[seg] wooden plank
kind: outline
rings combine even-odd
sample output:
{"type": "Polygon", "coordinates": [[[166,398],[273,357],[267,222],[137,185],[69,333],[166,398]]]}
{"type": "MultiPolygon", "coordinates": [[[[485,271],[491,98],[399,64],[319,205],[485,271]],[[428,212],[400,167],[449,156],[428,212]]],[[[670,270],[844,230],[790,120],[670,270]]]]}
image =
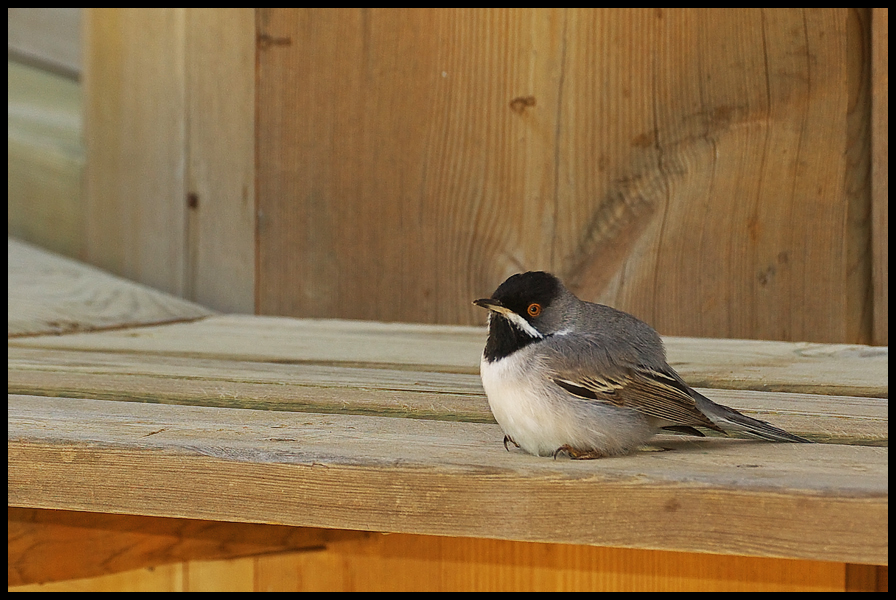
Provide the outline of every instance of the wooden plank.
{"type": "Polygon", "coordinates": [[[86,10],[87,58],[84,83],[87,125],[90,131],[87,150],[92,167],[86,182],[88,237],[87,260],[117,274],[220,310],[253,313],[255,298],[255,141],[254,137],[255,9],[178,9],[104,8],[86,10]]]}
{"type": "Polygon", "coordinates": [[[48,252],[8,237],[8,337],[64,333],[198,319],[213,313],[208,309],[114,276],[89,266],[48,252]]]}
{"type": "Polygon", "coordinates": [[[884,592],[888,592],[888,567],[873,565],[846,564],[846,582],[845,591],[866,592],[880,591],[884,592]]]}
{"type": "Polygon", "coordinates": [[[338,530],[288,527],[276,525],[236,523],[66,511],[54,511],[8,507],[8,586],[99,576],[144,567],[196,560],[216,560],[322,547],[330,541],[363,537],[363,533],[338,530]]]}
{"type": "Polygon", "coordinates": [[[256,581],[270,585],[270,589],[316,591],[472,591],[518,592],[531,591],[702,591],[843,590],[843,564],[796,560],[784,561],[754,557],[712,556],[673,552],[530,543],[501,540],[450,538],[397,534],[332,544],[318,552],[261,557],[256,560],[256,581]]]}
{"type": "Polygon", "coordinates": [[[214,309],[229,312],[255,313],[255,234],[256,230],[255,183],[255,8],[189,8],[186,17],[186,64],[188,146],[187,183],[189,192],[188,213],[188,248],[189,252],[186,297],[214,309]]]}
{"type": "Polygon", "coordinates": [[[862,163],[844,155],[856,144],[847,134],[848,81],[868,85],[846,57],[862,53],[865,34],[855,35],[848,25],[850,10],[795,10],[727,9],[647,9],[622,21],[618,12],[595,13],[583,8],[571,22],[566,97],[573,104],[561,126],[576,142],[559,145],[570,159],[561,161],[561,184],[575,200],[559,204],[560,242],[579,244],[566,250],[572,283],[584,294],[629,311],[653,323],[663,334],[868,343],[867,333],[859,334],[865,313],[850,304],[855,289],[863,293],[869,283],[849,280],[867,272],[846,258],[857,243],[867,244],[868,224],[863,219],[864,239],[848,228],[853,193],[867,206],[867,187],[845,185],[864,173],[862,163]],[[580,223],[591,224],[582,236],[580,223]]]}
{"type": "Polygon", "coordinates": [[[372,535],[361,540],[331,543],[317,551],[285,553],[233,560],[193,561],[180,565],[177,573],[164,569],[131,571],[120,575],[38,586],[17,587],[14,591],[97,591],[102,589],[133,590],[154,586],[182,591],[238,590],[295,592],[382,591],[506,592],[536,591],[843,591],[844,564],[828,562],[711,555],[697,555],[665,551],[622,549],[484,539],[451,538],[405,534],[372,535]],[[113,577],[118,588],[111,588],[113,577]]]}
{"type": "Polygon", "coordinates": [[[79,579],[41,584],[31,584],[9,588],[10,591],[105,592],[175,592],[184,590],[186,570],[184,564],[173,564],[141,569],[91,578],[79,579]]]}
{"type": "Polygon", "coordinates": [[[875,344],[888,345],[888,140],[888,8],[872,8],[872,127],[871,131],[872,143],[872,229],[874,320],[873,332],[875,344]]]}
{"type": "MultiPolygon", "coordinates": [[[[97,334],[10,340],[10,346],[20,347],[129,353],[211,359],[300,364],[334,365],[477,374],[486,335],[484,328],[356,321],[296,319],[233,315],[215,315],[199,322],[97,334]]],[[[665,337],[670,362],[689,383],[699,387],[791,392],[887,398],[888,394],[888,349],[870,346],[665,337]]]]}
{"type": "MultiPolygon", "coordinates": [[[[340,414],[360,414],[470,422],[494,423],[478,375],[390,368],[384,364],[376,368],[335,365],[293,364],[207,358],[109,352],[95,350],[79,351],[10,347],[8,351],[8,393],[18,394],[236,408],[340,414]]],[[[741,390],[701,389],[704,395],[818,442],[881,445],[888,445],[888,404],[886,399],[741,390]]]]}
{"type": "Polygon", "coordinates": [[[867,67],[859,58],[867,45],[869,22],[848,9],[506,9],[328,10],[287,8],[259,11],[258,131],[258,205],[264,217],[259,235],[259,313],[449,323],[482,322],[467,300],[489,293],[511,272],[542,267],[558,272],[585,298],[606,301],[652,322],[663,334],[862,343],[870,342],[868,220],[855,218],[868,204],[867,99],[867,67]]]}
{"type": "Polygon", "coordinates": [[[846,254],[846,314],[850,315],[846,322],[845,339],[866,344],[874,343],[873,251],[873,225],[871,220],[873,199],[872,160],[872,59],[870,49],[872,41],[872,8],[851,8],[846,15],[846,37],[843,61],[848,79],[847,112],[845,124],[845,162],[843,198],[846,208],[846,228],[843,234],[843,244],[846,254]]]}
{"type": "Polygon", "coordinates": [[[27,62],[61,73],[70,78],[77,79],[80,75],[82,63],[81,52],[81,8],[8,8],[8,55],[27,62]]]}
{"type": "Polygon", "coordinates": [[[8,60],[8,233],[72,257],[80,257],[84,249],[83,197],[82,193],[84,158],[81,93],[79,85],[70,79],[8,60]]]}
{"type": "Polygon", "coordinates": [[[92,8],[85,11],[84,99],[87,161],[91,166],[85,178],[86,261],[113,273],[181,297],[187,288],[187,224],[186,149],[185,8],[92,8]]]}
{"type": "Polygon", "coordinates": [[[500,428],[489,424],[158,405],[138,403],[10,396],[8,400],[8,505],[15,506],[458,536],[525,540],[881,564],[887,564],[888,450],[883,448],[820,444],[788,445],[714,438],[661,440],[667,450],[602,461],[550,460],[502,450],[500,428]]]}
{"type": "Polygon", "coordinates": [[[467,300],[495,288],[509,259],[516,266],[549,259],[549,247],[540,243],[554,209],[544,201],[554,193],[554,150],[563,30],[562,11],[557,9],[260,9],[258,15],[258,203],[263,216],[259,238],[259,313],[419,322],[472,323],[475,316],[467,300]],[[500,246],[507,235],[520,243],[505,256],[500,246]]]}

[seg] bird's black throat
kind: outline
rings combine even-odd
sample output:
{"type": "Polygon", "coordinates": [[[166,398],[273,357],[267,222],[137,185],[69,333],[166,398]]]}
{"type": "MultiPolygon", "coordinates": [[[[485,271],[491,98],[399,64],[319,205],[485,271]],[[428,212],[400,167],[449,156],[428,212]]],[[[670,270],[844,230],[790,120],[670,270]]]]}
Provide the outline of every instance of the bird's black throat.
{"type": "Polygon", "coordinates": [[[508,356],[530,344],[542,338],[533,337],[517,328],[506,318],[498,314],[493,314],[489,320],[489,332],[483,356],[490,363],[508,356]]]}

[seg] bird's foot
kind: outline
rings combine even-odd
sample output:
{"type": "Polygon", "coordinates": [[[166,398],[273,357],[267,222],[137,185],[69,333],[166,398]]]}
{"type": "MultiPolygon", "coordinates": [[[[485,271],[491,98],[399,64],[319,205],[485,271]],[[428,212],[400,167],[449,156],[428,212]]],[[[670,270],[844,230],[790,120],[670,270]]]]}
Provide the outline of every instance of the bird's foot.
{"type": "Polygon", "coordinates": [[[568,445],[563,445],[553,452],[553,457],[556,461],[557,456],[564,453],[572,459],[579,460],[588,460],[602,458],[606,455],[596,450],[586,450],[588,451],[579,450],[568,445]]]}
{"type": "Polygon", "coordinates": [[[510,451],[507,445],[509,441],[511,443],[516,447],[519,448],[520,446],[519,444],[515,442],[511,436],[505,434],[504,438],[503,443],[505,450],[510,451]]]}

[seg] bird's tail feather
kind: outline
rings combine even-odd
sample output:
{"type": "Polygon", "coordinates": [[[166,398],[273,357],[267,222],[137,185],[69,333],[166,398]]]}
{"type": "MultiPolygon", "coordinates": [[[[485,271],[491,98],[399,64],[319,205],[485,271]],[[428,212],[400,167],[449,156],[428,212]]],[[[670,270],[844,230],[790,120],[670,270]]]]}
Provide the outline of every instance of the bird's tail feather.
{"type": "Polygon", "coordinates": [[[716,424],[725,429],[729,429],[771,441],[799,443],[811,443],[811,441],[786,431],[768,423],[745,415],[733,409],[715,403],[700,394],[698,399],[709,403],[699,408],[716,424]]]}

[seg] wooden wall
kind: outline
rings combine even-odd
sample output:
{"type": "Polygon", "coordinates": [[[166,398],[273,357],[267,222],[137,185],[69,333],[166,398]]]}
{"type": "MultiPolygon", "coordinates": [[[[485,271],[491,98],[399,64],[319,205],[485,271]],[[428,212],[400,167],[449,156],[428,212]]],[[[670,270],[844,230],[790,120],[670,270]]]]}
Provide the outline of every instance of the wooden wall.
{"type": "Polygon", "coordinates": [[[491,291],[505,277],[520,270],[547,269],[561,274],[580,293],[641,315],[665,334],[823,341],[870,341],[869,209],[870,14],[859,10],[672,9],[318,10],[273,9],[258,14],[259,37],[280,42],[260,46],[258,58],[258,203],[265,218],[258,226],[259,312],[434,322],[472,322],[476,317],[467,300],[491,291]]]}
{"type": "Polygon", "coordinates": [[[525,269],[551,269],[585,298],[609,303],[648,320],[664,334],[886,344],[888,340],[887,11],[864,9],[99,9],[86,11],[83,79],[88,166],[79,242],[70,246],[95,265],[222,310],[269,314],[448,323],[482,323],[470,299],[490,293],[508,274],[525,269]]]}

